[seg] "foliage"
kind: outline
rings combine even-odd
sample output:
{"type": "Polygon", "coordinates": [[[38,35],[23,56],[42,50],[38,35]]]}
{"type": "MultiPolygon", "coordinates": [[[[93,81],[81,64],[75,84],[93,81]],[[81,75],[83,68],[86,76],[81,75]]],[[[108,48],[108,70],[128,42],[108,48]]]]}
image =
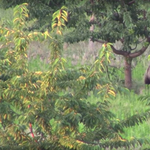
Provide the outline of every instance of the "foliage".
{"type": "MultiPolygon", "coordinates": [[[[125,120],[117,121],[113,113],[109,111],[109,101],[106,99],[111,96],[115,96],[115,92],[110,82],[109,83],[103,75],[106,71],[105,64],[108,64],[110,52],[110,44],[104,45],[96,61],[90,66],[70,70],[70,69],[64,67],[66,60],[61,57],[61,44],[58,39],[59,35],[55,38],[51,37],[48,31],[43,33],[37,32],[25,33],[25,24],[27,23],[28,13],[27,4],[25,3],[14,8],[14,28],[10,29],[6,27],[1,26],[0,31],[1,36],[0,41],[2,42],[0,54],[0,70],[1,74],[0,79],[0,144],[2,149],[50,149],[59,150],[76,149],[78,150],[95,149],[99,150],[106,147],[115,148],[122,147],[129,148],[131,145],[142,144],[149,141],[134,138],[129,141],[121,137],[120,133],[123,132],[124,127],[129,127],[143,122],[148,119],[150,114],[148,110],[144,115],[139,114],[134,115],[125,120]],[[30,41],[35,40],[49,39],[52,55],[49,70],[46,72],[36,71],[38,72],[31,72],[28,70],[27,53],[27,47],[30,41]],[[103,97],[98,103],[94,104],[87,102],[87,98],[93,89],[97,89],[103,97]]],[[[66,17],[62,23],[66,22],[66,17]]],[[[59,14],[56,13],[56,19],[59,14]]]]}
{"type": "Polygon", "coordinates": [[[65,37],[66,41],[70,41],[71,42],[83,40],[90,38],[94,41],[101,42],[99,43],[109,42],[114,43],[119,41],[121,44],[120,48],[118,49],[112,45],[112,49],[114,53],[120,55],[124,56],[125,60],[125,86],[131,90],[132,84],[131,67],[132,59],[141,55],[145,52],[149,44],[149,34],[150,32],[149,27],[150,21],[148,16],[150,12],[148,8],[149,8],[149,2],[138,1],[117,1],[115,0],[110,2],[106,1],[94,1],[96,0],[90,1],[86,0],[82,3],[71,5],[72,6],[68,11],[74,12],[70,14],[70,18],[76,16],[81,16],[76,18],[76,22],[73,23],[75,27],[71,34],[70,34],[65,37]],[[88,26],[91,25],[95,25],[95,30],[91,32],[88,26]],[[94,20],[90,21],[89,17],[94,16],[94,20]],[[83,15],[79,15],[78,11],[79,12],[83,15]],[[82,36],[79,35],[82,33],[82,36]]]}
{"type": "Polygon", "coordinates": [[[57,27],[57,33],[62,34],[62,32],[61,31],[63,26],[65,26],[65,22],[67,22],[68,21],[67,16],[68,18],[68,13],[66,11],[67,8],[64,6],[63,5],[61,9],[56,11],[53,15],[52,29],[55,29],[53,28],[57,27]]]}
{"type": "Polygon", "coordinates": [[[90,0],[86,0],[82,1],[75,1],[77,2],[69,1],[71,2],[66,1],[68,9],[69,15],[69,20],[68,27],[73,28],[70,33],[65,34],[65,41],[73,43],[74,42],[82,41],[89,38],[94,41],[102,43],[108,42],[115,43],[116,41],[122,43],[119,49],[112,45],[112,49],[115,54],[124,56],[125,66],[125,86],[131,90],[132,84],[132,77],[131,73],[132,73],[131,67],[132,59],[141,55],[146,51],[149,45],[150,41],[149,37],[150,35],[150,30],[149,26],[150,24],[149,15],[150,11],[149,6],[149,2],[147,1],[143,2],[142,0],[138,1],[124,1],[126,0],[119,1],[113,0],[115,1],[94,0],[88,1],[90,0]],[[89,30],[91,25],[93,25],[94,29],[92,32],[89,30]],[[90,20],[94,15],[94,19],[90,20]]]}
{"type": "Polygon", "coordinates": [[[30,22],[28,22],[27,29],[27,30],[31,31],[35,30],[39,30],[44,32],[46,28],[47,29],[51,29],[52,18],[52,14],[62,7],[64,5],[64,1],[58,0],[41,0],[39,1],[35,0],[29,1],[31,0],[15,0],[10,2],[9,0],[2,0],[1,3],[0,7],[7,9],[23,3],[28,3],[28,7],[30,18],[29,17],[30,22]]]}
{"type": "Polygon", "coordinates": [[[92,36],[93,40],[95,39],[96,40],[101,39],[105,41],[113,43],[116,41],[120,40],[124,40],[123,46],[123,50],[128,51],[132,49],[130,46],[134,46],[134,43],[136,46],[139,37],[144,37],[149,35],[149,9],[145,9],[149,7],[149,2],[145,1],[144,4],[142,0],[141,0],[137,2],[134,1],[130,3],[130,1],[117,1],[115,0],[110,2],[102,0],[98,1],[94,0],[92,1],[86,0],[82,1],[75,1],[77,2],[70,1],[66,1],[67,6],[70,13],[69,20],[69,25],[73,26],[75,27],[73,33],[75,34],[70,34],[70,36],[66,40],[73,42],[71,41],[74,37],[76,41],[78,41],[82,40],[82,36],[84,36],[84,40],[92,36]],[[89,27],[92,23],[95,27],[95,31],[91,33],[90,34],[89,27]],[[89,18],[93,13],[95,17],[95,20],[91,22],[89,18]],[[78,34],[82,32],[85,35],[79,36],[78,34]]]}
{"type": "MultiPolygon", "coordinates": [[[[109,42],[114,44],[118,40],[121,44],[120,49],[116,49],[113,45],[111,45],[112,49],[115,54],[122,55],[124,56],[125,66],[125,86],[131,90],[132,85],[132,81],[131,68],[132,59],[141,55],[145,52],[150,42],[149,34],[150,32],[150,27],[149,29],[150,21],[149,17],[150,11],[149,6],[149,2],[141,0],[137,1],[133,0],[134,1],[124,0],[119,1],[117,0],[110,1],[100,0],[81,0],[83,1],[78,0],[74,1],[75,0],[62,0],[64,1],[56,0],[45,0],[47,1],[41,0],[38,4],[36,0],[31,1],[26,1],[30,3],[29,4],[28,9],[29,7],[32,23],[28,26],[27,30],[32,30],[40,28],[41,31],[45,31],[45,29],[51,29],[51,22],[46,20],[49,20],[51,18],[51,14],[58,10],[55,14],[60,13],[58,9],[61,6],[66,6],[68,13],[68,18],[69,22],[67,24],[70,30],[64,35],[64,41],[72,43],[82,41],[89,39],[102,43],[109,42]],[[92,24],[94,27],[94,29],[91,33],[90,28],[92,24]],[[91,20],[92,16],[94,18],[91,20]]],[[[6,0],[2,2],[4,8],[7,8],[11,6],[15,6],[16,4],[24,2],[24,0],[9,2],[6,0]]],[[[55,26],[55,22],[52,26],[55,26]]]]}
{"type": "Polygon", "coordinates": [[[69,14],[68,19],[69,17],[68,27],[74,27],[72,33],[66,36],[66,40],[70,42],[78,41],[87,39],[92,36],[93,40],[102,39],[109,42],[113,43],[117,40],[124,40],[123,46],[123,50],[129,51],[136,45],[138,41],[138,37],[144,37],[149,35],[149,10],[149,2],[140,0],[138,2],[132,1],[120,1],[112,0],[114,1],[94,0],[81,0],[83,1],[78,0],[74,1],[75,0],[41,0],[39,3],[35,0],[29,1],[31,0],[26,0],[13,1],[11,2],[7,0],[2,0],[2,8],[8,8],[25,2],[29,3],[28,8],[30,11],[30,16],[32,19],[37,18],[37,25],[43,26],[42,30],[51,26],[51,22],[48,18],[52,18],[51,14],[55,12],[62,6],[67,6],[69,14]],[[95,31],[91,33],[89,30],[90,25],[95,24],[95,31]],[[92,22],[89,21],[93,13],[96,19],[92,22]],[[132,48],[129,46],[133,46],[132,48]]]}

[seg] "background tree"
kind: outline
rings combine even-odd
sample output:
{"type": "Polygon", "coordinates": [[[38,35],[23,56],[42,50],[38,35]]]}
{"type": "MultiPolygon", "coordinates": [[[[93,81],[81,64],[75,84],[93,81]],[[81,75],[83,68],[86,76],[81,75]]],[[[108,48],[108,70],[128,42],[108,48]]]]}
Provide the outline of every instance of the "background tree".
{"type": "Polygon", "coordinates": [[[78,4],[74,2],[69,8],[70,14],[70,23],[72,19],[73,25],[75,27],[71,34],[66,36],[66,41],[72,42],[77,41],[84,40],[91,37],[92,41],[97,41],[101,43],[105,43],[109,42],[114,43],[117,41],[120,41],[121,45],[120,49],[116,49],[113,45],[111,46],[114,53],[118,55],[123,55],[125,62],[125,86],[130,89],[132,85],[131,67],[132,59],[139,56],[143,54],[149,45],[150,40],[149,37],[149,28],[150,22],[149,17],[149,5],[148,1],[123,1],[125,0],[117,1],[106,1],[86,0],[78,3],[78,4]],[[95,21],[91,22],[88,21],[88,16],[92,15],[94,11],[95,21]],[[90,33],[89,30],[89,25],[94,23],[95,27],[95,31],[90,33]]]}

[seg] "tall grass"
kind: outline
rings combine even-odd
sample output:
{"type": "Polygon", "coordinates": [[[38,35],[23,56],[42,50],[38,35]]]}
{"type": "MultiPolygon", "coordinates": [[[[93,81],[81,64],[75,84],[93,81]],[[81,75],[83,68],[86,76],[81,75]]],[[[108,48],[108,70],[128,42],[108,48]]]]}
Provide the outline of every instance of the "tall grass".
{"type": "MultiPolygon", "coordinates": [[[[118,120],[122,120],[133,115],[143,113],[150,108],[148,107],[150,106],[146,106],[146,102],[144,105],[144,102],[139,100],[139,95],[138,95],[133,92],[129,92],[128,94],[122,94],[124,93],[118,94],[117,95],[115,99],[116,100],[111,101],[110,109],[116,116],[118,120]]],[[[128,139],[130,139],[132,137],[145,137],[150,139],[149,132],[150,130],[149,121],[147,121],[143,123],[144,124],[133,126],[135,127],[125,128],[125,134],[123,136],[128,139]]]]}

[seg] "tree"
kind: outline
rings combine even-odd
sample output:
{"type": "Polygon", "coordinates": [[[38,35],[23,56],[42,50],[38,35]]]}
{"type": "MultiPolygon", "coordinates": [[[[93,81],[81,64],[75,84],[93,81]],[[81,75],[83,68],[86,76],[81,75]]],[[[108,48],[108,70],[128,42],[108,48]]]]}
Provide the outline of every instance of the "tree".
{"type": "Polygon", "coordinates": [[[127,0],[115,1],[117,0],[110,1],[98,0],[100,1],[94,0],[85,0],[80,2],[79,1],[73,2],[71,1],[72,4],[68,5],[68,10],[70,13],[69,20],[70,18],[70,27],[75,27],[71,34],[66,36],[66,41],[71,42],[84,40],[90,38],[95,41],[102,43],[106,43],[108,42],[115,43],[116,41],[120,41],[122,45],[120,50],[118,50],[112,45],[111,47],[114,53],[118,55],[123,55],[125,62],[125,86],[131,90],[132,82],[131,67],[132,59],[141,55],[145,52],[149,45],[150,40],[149,35],[150,30],[149,28],[150,20],[148,16],[150,12],[149,9],[149,2],[140,0],[140,1],[134,1],[127,0]],[[95,31],[90,33],[89,28],[92,23],[95,27],[95,31]],[[89,18],[94,12],[95,20],[89,23],[89,18]]]}
{"type": "MultiPolygon", "coordinates": [[[[108,147],[113,148],[123,147],[128,148],[132,145],[141,144],[147,141],[133,138],[129,141],[120,136],[120,132],[124,133],[123,128],[132,126],[144,122],[150,115],[149,111],[143,114],[137,114],[126,119],[118,122],[113,114],[108,110],[109,104],[107,97],[116,95],[111,84],[106,80],[104,80],[103,71],[106,63],[108,63],[110,51],[110,44],[107,44],[107,50],[104,46],[100,53],[99,57],[92,66],[71,70],[64,66],[65,61],[61,56],[61,48],[60,35],[56,34],[55,38],[50,36],[48,30],[44,33],[38,32],[25,32],[25,25],[27,22],[28,14],[27,3],[14,7],[14,28],[10,29],[4,26],[1,26],[0,31],[1,36],[0,41],[2,42],[0,54],[0,69],[1,73],[0,82],[0,144],[2,149],[30,149],[49,150],[54,149],[67,150],[71,149],[73,150],[100,149],[108,147]],[[27,55],[27,47],[30,40],[43,40],[46,38],[50,43],[52,55],[49,71],[45,72],[31,72],[28,70],[27,55]],[[86,101],[90,91],[96,89],[104,95],[97,104],[93,104],[86,101]]],[[[66,21],[66,12],[65,7],[63,7],[53,15],[53,27],[58,27],[66,21]],[[56,19],[61,18],[60,21],[56,19]]],[[[58,30],[62,28],[57,28],[57,33],[61,33],[58,30]]]]}

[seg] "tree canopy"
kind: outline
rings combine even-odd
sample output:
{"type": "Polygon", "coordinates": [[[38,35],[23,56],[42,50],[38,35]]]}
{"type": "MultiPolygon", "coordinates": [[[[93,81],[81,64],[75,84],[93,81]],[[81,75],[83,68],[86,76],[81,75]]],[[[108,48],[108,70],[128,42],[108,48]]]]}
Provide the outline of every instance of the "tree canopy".
{"type": "Polygon", "coordinates": [[[131,67],[132,59],[141,55],[145,52],[149,45],[150,41],[150,21],[149,17],[150,13],[149,5],[149,1],[141,1],[143,0],[135,1],[131,1],[121,0],[119,1],[115,0],[111,1],[107,1],[85,0],[86,1],[79,2],[75,4],[75,2],[68,8],[70,13],[70,22],[74,22],[70,26],[70,27],[74,26],[75,27],[71,34],[66,35],[65,40],[69,42],[79,41],[84,40],[89,38],[93,41],[96,41],[101,43],[105,43],[109,42],[114,43],[120,41],[121,45],[120,49],[116,49],[113,45],[111,47],[114,53],[120,55],[124,56],[125,60],[125,86],[131,90],[132,84],[132,76],[131,67]],[[94,25],[95,29],[92,31],[88,30],[91,25],[94,25]],[[90,17],[94,17],[94,19],[90,20],[90,17]]]}

